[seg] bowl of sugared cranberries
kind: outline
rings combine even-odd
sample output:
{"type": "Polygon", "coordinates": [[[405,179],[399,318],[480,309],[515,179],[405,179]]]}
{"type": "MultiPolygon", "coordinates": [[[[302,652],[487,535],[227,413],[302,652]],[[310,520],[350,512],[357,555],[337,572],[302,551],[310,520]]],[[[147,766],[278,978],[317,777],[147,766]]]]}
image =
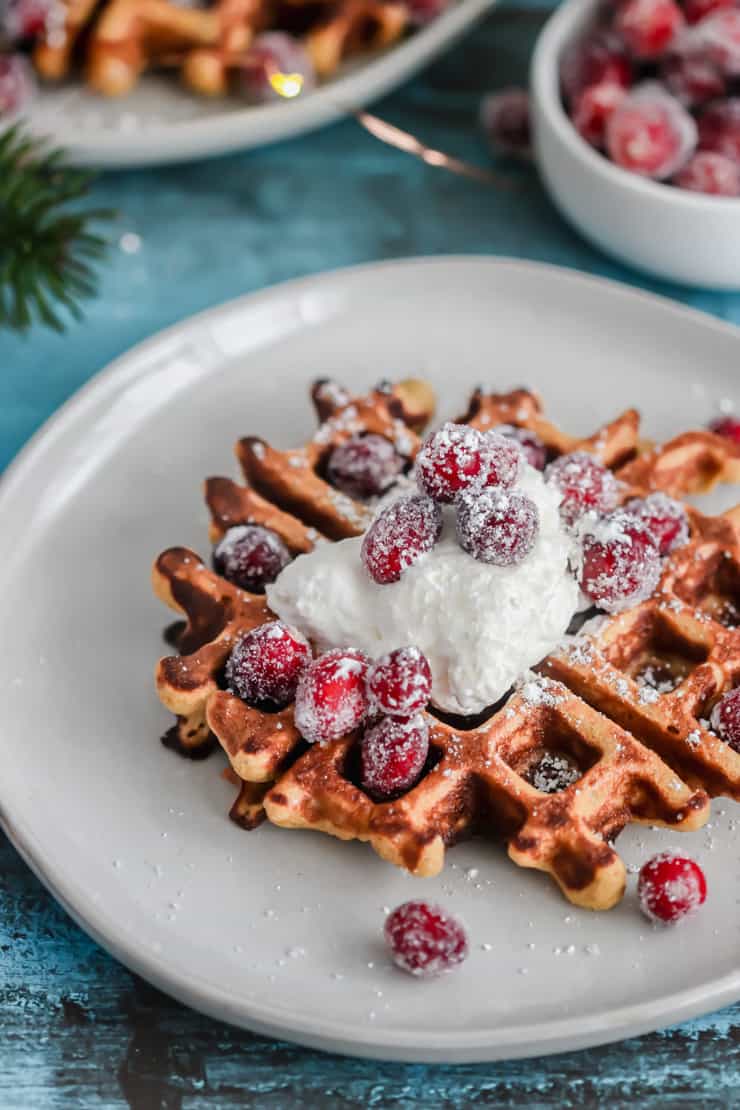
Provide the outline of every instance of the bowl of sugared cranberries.
{"type": "Polygon", "coordinates": [[[586,238],[617,258],[654,275],[694,286],[740,289],[740,5],[730,0],[568,0],[550,18],[537,44],[531,70],[531,111],[535,154],[546,186],[559,210],[586,238]]]}

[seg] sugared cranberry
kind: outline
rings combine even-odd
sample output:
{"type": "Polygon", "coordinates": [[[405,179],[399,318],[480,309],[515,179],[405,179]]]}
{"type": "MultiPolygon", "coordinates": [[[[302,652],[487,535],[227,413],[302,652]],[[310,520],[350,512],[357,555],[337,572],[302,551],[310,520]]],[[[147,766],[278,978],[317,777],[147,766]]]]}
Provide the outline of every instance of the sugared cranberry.
{"type": "Polygon", "coordinates": [[[4,12],[0,17],[0,30],[13,42],[35,39],[49,29],[56,17],[61,25],[65,17],[64,7],[56,0],[8,0],[4,12]]]}
{"type": "Polygon", "coordinates": [[[499,425],[493,430],[498,434],[516,441],[519,445],[527,462],[536,469],[543,470],[546,464],[547,456],[547,447],[537,434],[529,429],[511,425],[499,425]]]}
{"type": "Polygon", "coordinates": [[[643,176],[659,180],[673,176],[688,160],[696,147],[697,131],[695,122],[678,100],[654,82],[645,82],[626,95],[609,118],[606,129],[606,148],[611,159],[620,167],[643,176]]]}
{"type": "Polygon", "coordinates": [[[578,132],[589,144],[598,148],[604,145],[607,123],[616,108],[625,96],[626,92],[623,86],[610,82],[603,82],[584,89],[575,99],[572,106],[572,122],[578,132]]]}
{"type": "Polygon", "coordinates": [[[414,646],[406,646],[395,650],[377,660],[371,667],[367,677],[368,691],[372,707],[389,716],[407,717],[423,709],[431,698],[432,678],[428,661],[420,649],[414,646]]]}
{"type": "Polygon", "coordinates": [[[669,91],[687,108],[694,108],[723,95],[726,90],[725,80],[711,60],[702,52],[688,50],[670,55],[662,64],[660,72],[661,79],[669,91]]]}
{"type": "Polygon", "coordinates": [[[638,898],[643,913],[653,922],[665,924],[676,923],[697,910],[706,901],[707,889],[706,880],[702,870],[693,860],[661,852],[645,864],[640,872],[638,883],[638,898]]]}
{"type": "Polygon", "coordinates": [[[740,446],[740,419],[730,416],[722,416],[709,423],[709,429],[716,434],[728,439],[738,446],[740,446]]]}
{"type": "Polygon", "coordinates": [[[660,576],[661,562],[657,545],[645,524],[628,513],[620,511],[593,524],[583,538],[582,562],[580,584],[583,591],[590,600],[610,613],[616,613],[647,598],[656,587],[660,576]]]}
{"type": "Polygon", "coordinates": [[[383,718],[379,723],[365,732],[360,747],[361,781],[362,788],[376,800],[383,801],[397,797],[408,790],[417,782],[427,758],[429,746],[428,726],[421,713],[405,719],[383,718]]]}
{"type": "Polygon", "coordinates": [[[416,458],[416,475],[420,489],[437,502],[451,503],[462,490],[482,481],[483,471],[483,434],[468,425],[446,423],[440,430],[429,436],[422,446],[416,458]]]}
{"type": "Polygon", "coordinates": [[[405,7],[407,11],[410,23],[414,26],[425,26],[437,19],[449,6],[451,0],[405,0],[405,7]]]}
{"type": "Polygon", "coordinates": [[[740,165],[722,155],[707,151],[698,151],[673,180],[675,185],[686,190],[717,196],[734,197],[740,196],[740,165]]]}
{"type": "Polygon", "coordinates": [[[298,39],[284,32],[270,31],[256,36],[244,59],[240,71],[241,86],[249,99],[257,103],[266,103],[283,99],[292,99],[313,89],[316,83],[316,73],[308,51],[298,39]]]}
{"type": "Polygon", "coordinates": [[[731,97],[708,105],[703,111],[698,121],[699,149],[712,151],[722,154],[736,162],[740,162],[740,97],[731,97]]]}
{"type": "Polygon", "coordinates": [[[457,533],[460,546],[478,561],[502,567],[518,564],[528,555],[534,545],[539,529],[539,514],[536,504],[524,494],[519,492],[493,489],[461,495],[457,505],[457,533]]]}
{"type": "Polygon", "coordinates": [[[419,495],[396,500],[376,517],[364,537],[361,550],[362,559],[366,569],[376,583],[385,584],[397,581],[402,573],[433,548],[440,536],[442,528],[442,519],[440,507],[430,498],[419,495]]]}
{"type": "Polygon", "coordinates": [[[493,149],[513,156],[525,156],[529,154],[531,145],[531,136],[529,94],[522,88],[511,87],[485,96],[481,102],[480,119],[483,131],[493,149]]]}
{"type": "Polygon", "coordinates": [[[527,777],[529,782],[538,790],[547,794],[557,793],[567,789],[582,777],[582,772],[574,760],[564,754],[545,751],[535,765],[531,768],[527,777]]]}
{"type": "Polygon", "coordinates": [[[379,435],[370,434],[363,436],[355,436],[334,448],[327,463],[327,478],[333,486],[349,496],[362,500],[381,495],[391,486],[403,468],[404,462],[390,441],[379,435]]]}
{"type": "Polygon", "coordinates": [[[615,29],[622,38],[633,55],[642,60],[649,60],[657,58],[664,54],[675,39],[685,23],[681,8],[672,0],[626,0],[618,6],[614,22],[615,29]]]}
{"type": "Polygon", "coordinates": [[[296,631],[280,621],[276,620],[260,626],[243,635],[237,642],[227,662],[225,673],[228,689],[251,705],[282,708],[293,700],[301,673],[311,659],[310,646],[296,631]]]}
{"type": "Polygon", "coordinates": [[[460,921],[441,907],[425,901],[415,900],[400,905],[386,919],[384,933],[395,963],[399,968],[416,976],[432,976],[451,970],[465,959],[468,953],[468,942],[464,927],[460,921]]]}
{"type": "Polygon", "coordinates": [[[229,581],[249,592],[262,593],[266,585],[274,581],[291,559],[290,553],[282,539],[269,529],[259,525],[238,525],[229,529],[214,549],[213,556],[214,569],[229,581]]]}
{"type": "Polygon", "coordinates": [[[585,452],[572,452],[553,461],[545,471],[546,482],[561,493],[560,515],[568,524],[572,524],[587,512],[605,513],[615,508],[618,502],[619,486],[611,471],[591,455],[585,452]]]}
{"type": "Polygon", "coordinates": [[[740,77],[740,11],[736,8],[727,8],[715,12],[702,19],[692,32],[696,39],[708,56],[728,78],[740,77]]]}
{"type": "Polygon", "coordinates": [[[693,24],[697,23],[712,12],[725,8],[730,8],[735,6],[736,0],[684,0],[683,6],[685,18],[689,24],[693,24]]]}
{"type": "Polygon", "coordinates": [[[344,736],[357,728],[366,716],[368,705],[365,683],[369,660],[362,652],[348,648],[330,650],[311,662],[300,674],[295,699],[295,723],[302,736],[310,743],[322,743],[344,736]]]}
{"type": "Polygon", "coordinates": [[[633,77],[632,66],[620,38],[612,32],[600,30],[577,41],[566,50],[561,66],[561,83],[565,99],[571,104],[586,89],[594,85],[612,84],[627,88],[631,85],[633,77]]]}
{"type": "Polygon", "coordinates": [[[496,429],[483,433],[483,468],[482,473],[483,477],[482,488],[510,489],[519,478],[525,461],[523,449],[514,437],[502,435],[496,429]]]}
{"type": "Polygon", "coordinates": [[[736,688],[723,696],[713,709],[711,717],[711,727],[724,742],[735,751],[740,754],[740,688],[736,688]]]}
{"type": "Polygon", "coordinates": [[[684,506],[678,501],[661,492],[655,492],[642,499],[632,499],[624,505],[625,511],[643,521],[656,544],[662,557],[688,542],[689,534],[688,518],[684,506]]]}
{"type": "Polygon", "coordinates": [[[0,55],[0,116],[13,116],[23,109],[34,94],[36,86],[32,70],[28,61],[23,55],[0,55]]]}

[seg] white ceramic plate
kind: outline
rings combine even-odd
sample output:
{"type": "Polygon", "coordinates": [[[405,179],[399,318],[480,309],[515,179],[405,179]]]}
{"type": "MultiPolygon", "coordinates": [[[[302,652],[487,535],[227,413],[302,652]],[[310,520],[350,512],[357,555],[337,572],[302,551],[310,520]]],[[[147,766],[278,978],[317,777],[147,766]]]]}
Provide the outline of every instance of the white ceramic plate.
{"type": "Polygon", "coordinates": [[[711,828],[693,835],[628,829],[618,844],[633,867],[665,846],[679,846],[702,862],[711,896],[697,918],[674,930],[654,931],[638,913],[632,884],[620,908],[599,916],[569,907],[547,877],[515,868],[498,846],[474,841],[451,850],[447,870],[436,880],[415,880],[381,861],[366,846],[268,827],[246,834],[226,819],[234,790],[220,778],[221,758],[194,765],[163,749],[157,739],[169,722],[152,689],[152,668],[164,648],[158,634],[169,617],[149,592],[149,563],[161,549],[180,542],[206,552],[206,517],[198,490],[204,475],[233,472],[230,446],[239,435],[255,430],[281,446],[300,442],[312,428],[306,386],[316,376],[333,375],[362,390],[381,376],[427,375],[439,390],[442,415],[460,411],[475,383],[504,388],[525,382],[539,388],[564,426],[583,432],[635,401],[644,411],[648,431],[662,437],[707,418],[723,398],[739,398],[740,333],[708,318],[618,286],[542,266],[470,257],[384,264],[291,283],[199,315],[133,350],[73,398],[25,449],[0,486],[0,678],[5,720],[0,736],[2,824],[24,857],[79,923],[123,962],[181,1000],[225,1020],[327,1049],[403,1060],[468,1061],[548,1052],[626,1037],[740,998],[737,839],[740,806],[716,802],[711,828]],[[454,974],[432,982],[415,981],[391,967],[380,942],[385,907],[420,894],[439,900],[465,917],[473,946],[469,961],[454,974]]]}
{"type": "Polygon", "coordinates": [[[413,75],[417,70],[446,49],[497,0],[460,0],[430,25],[413,33],[407,39],[369,60],[358,61],[343,68],[336,78],[302,98],[258,107],[246,107],[236,99],[211,101],[196,96],[179,86],[176,77],[146,76],[127,98],[108,101],[77,83],[57,89],[44,89],[25,114],[32,131],[65,148],[72,163],[107,168],[133,167],[176,162],[252,148],[307,132],[342,117],[374,101],[413,75]]]}

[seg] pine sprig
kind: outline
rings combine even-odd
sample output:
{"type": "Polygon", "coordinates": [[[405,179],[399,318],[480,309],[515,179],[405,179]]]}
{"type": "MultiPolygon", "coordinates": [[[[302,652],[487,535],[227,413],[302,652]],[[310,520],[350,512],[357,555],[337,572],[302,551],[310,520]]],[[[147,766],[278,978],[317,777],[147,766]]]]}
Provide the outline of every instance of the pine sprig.
{"type": "Polygon", "coordinates": [[[61,332],[68,314],[78,320],[81,315],[80,301],[95,293],[97,286],[94,265],[104,255],[107,244],[104,238],[90,230],[91,224],[109,219],[113,213],[102,209],[78,209],[77,204],[87,196],[93,175],[65,166],[62,151],[45,151],[38,141],[23,134],[18,125],[0,134],[0,325],[25,332],[36,319],[61,332]]]}

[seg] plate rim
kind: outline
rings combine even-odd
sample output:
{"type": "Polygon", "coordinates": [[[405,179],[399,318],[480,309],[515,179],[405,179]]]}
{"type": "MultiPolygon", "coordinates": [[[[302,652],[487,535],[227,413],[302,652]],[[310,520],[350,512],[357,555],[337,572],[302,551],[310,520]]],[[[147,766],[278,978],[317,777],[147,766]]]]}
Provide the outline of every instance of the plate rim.
{"type": "MultiPolygon", "coordinates": [[[[580,1015],[554,1024],[525,1022],[491,1032],[451,1031],[424,1034],[423,1046],[418,1033],[370,1028],[367,1023],[333,1022],[322,1017],[306,1019],[275,1006],[230,994],[219,986],[179,972],[176,964],[166,965],[116,926],[72,877],[58,878],[44,863],[44,854],[28,820],[3,798],[0,787],[0,826],[31,870],[81,929],[123,964],[171,996],[209,1016],[270,1036],[290,1039],[310,1047],[349,1055],[414,1062],[483,1062],[547,1054],[602,1044],[641,1034],[715,1009],[740,999],[740,969],[702,985],[633,1005],[623,1005],[600,1015],[580,1015]]],[[[29,439],[0,476],[0,511],[29,468],[34,467],[68,424],[83,417],[91,404],[99,403],[133,377],[149,373],[149,354],[188,337],[210,319],[250,310],[264,300],[297,298],[305,291],[368,273],[416,268],[473,267],[501,269],[598,288],[612,296],[618,296],[688,320],[707,330],[740,342],[740,328],[667,298],[617,282],[546,263],[484,255],[441,255],[428,258],[414,257],[340,268],[271,285],[193,314],[134,345],[98,372],[68,398],[29,439]]]]}

